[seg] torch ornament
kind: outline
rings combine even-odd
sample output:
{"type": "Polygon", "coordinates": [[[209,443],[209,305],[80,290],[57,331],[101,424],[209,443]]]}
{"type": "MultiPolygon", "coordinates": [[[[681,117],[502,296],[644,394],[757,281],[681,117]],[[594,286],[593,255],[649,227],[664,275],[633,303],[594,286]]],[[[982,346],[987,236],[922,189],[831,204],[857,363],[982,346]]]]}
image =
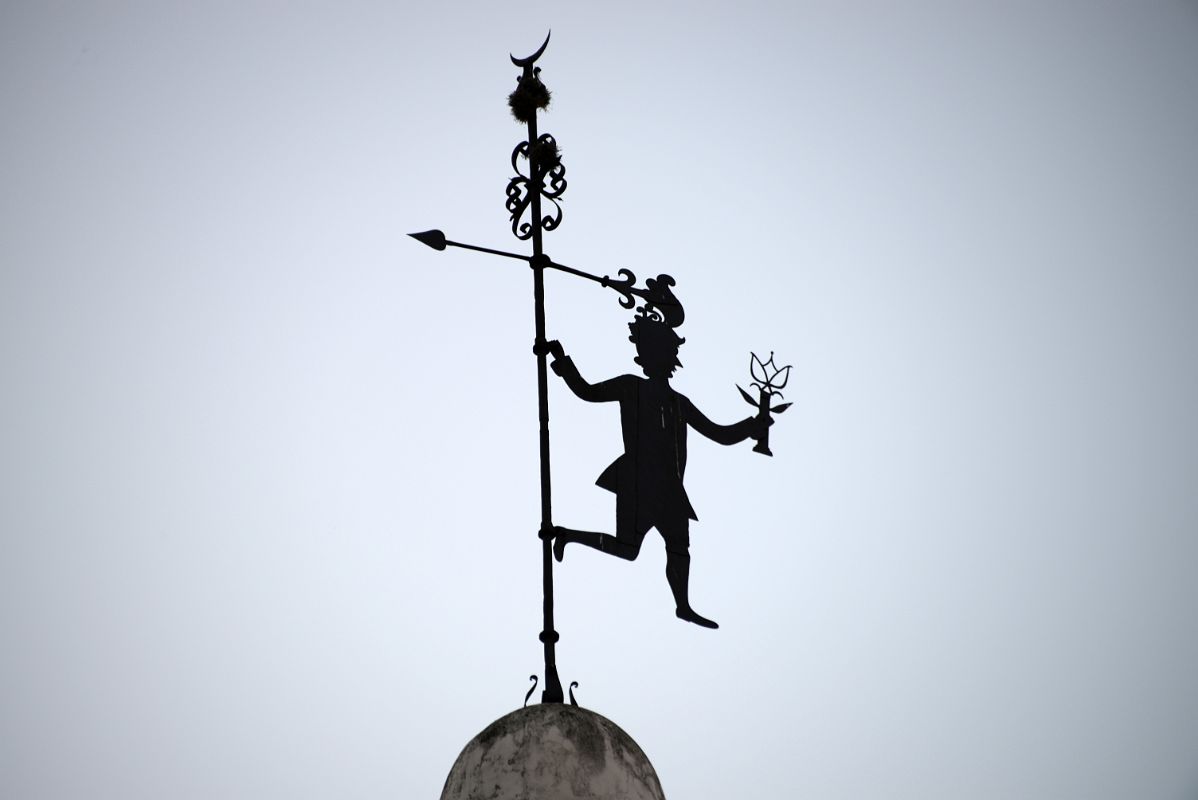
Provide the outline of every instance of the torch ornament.
{"type": "MultiPolygon", "coordinates": [[[[758,388],[758,397],[755,398],[744,389],[737,385],[743,399],[758,410],[758,416],[769,419],[771,413],[780,414],[793,404],[787,402],[771,407],[774,398],[783,399],[781,391],[787,384],[792,366],[777,367],[774,362],[774,354],[772,350],[768,359],[763,362],[756,354],[751,352],[750,374],[753,379],[751,386],[758,388]]],[[[758,439],[753,451],[769,456],[774,455],[769,447],[769,429],[767,425],[758,439]]]]}

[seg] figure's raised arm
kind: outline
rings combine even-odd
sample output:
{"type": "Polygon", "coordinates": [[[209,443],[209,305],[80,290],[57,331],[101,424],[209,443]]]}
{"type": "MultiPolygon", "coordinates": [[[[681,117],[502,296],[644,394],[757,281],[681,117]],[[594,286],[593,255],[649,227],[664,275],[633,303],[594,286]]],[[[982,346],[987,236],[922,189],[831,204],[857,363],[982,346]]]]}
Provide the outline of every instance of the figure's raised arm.
{"type": "Polygon", "coordinates": [[[684,399],[686,422],[699,433],[715,442],[725,445],[732,445],[750,438],[759,438],[774,421],[768,417],[752,416],[731,425],[722,425],[712,422],[688,399],[684,399]]]}
{"type": "Polygon", "coordinates": [[[538,353],[544,352],[552,355],[554,359],[550,365],[553,371],[564,379],[567,385],[579,398],[589,402],[599,402],[616,401],[620,399],[622,381],[619,377],[591,385],[581,375],[570,357],[565,355],[563,346],[556,340],[552,340],[537,349],[538,353]]]}

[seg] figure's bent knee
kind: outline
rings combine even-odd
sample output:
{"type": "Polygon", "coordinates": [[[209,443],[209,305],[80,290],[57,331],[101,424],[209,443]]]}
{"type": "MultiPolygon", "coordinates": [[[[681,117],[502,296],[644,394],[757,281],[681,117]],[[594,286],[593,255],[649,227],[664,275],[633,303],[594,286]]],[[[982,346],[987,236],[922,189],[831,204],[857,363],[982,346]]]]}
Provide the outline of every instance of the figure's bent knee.
{"type": "Polygon", "coordinates": [[[677,549],[667,546],[666,550],[667,556],[667,563],[675,563],[681,565],[685,565],[689,564],[691,557],[688,549],[684,547],[681,549],[677,549]]]}
{"type": "Polygon", "coordinates": [[[668,556],[675,558],[679,558],[689,560],[690,556],[689,551],[689,536],[684,532],[680,533],[672,532],[668,534],[663,534],[664,545],[668,556]]]}
{"type": "Polygon", "coordinates": [[[631,561],[636,559],[639,554],[640,546],[640,541],[635,543],[616,540],[611,549],[611,554],[623,559],[631,561]]]}

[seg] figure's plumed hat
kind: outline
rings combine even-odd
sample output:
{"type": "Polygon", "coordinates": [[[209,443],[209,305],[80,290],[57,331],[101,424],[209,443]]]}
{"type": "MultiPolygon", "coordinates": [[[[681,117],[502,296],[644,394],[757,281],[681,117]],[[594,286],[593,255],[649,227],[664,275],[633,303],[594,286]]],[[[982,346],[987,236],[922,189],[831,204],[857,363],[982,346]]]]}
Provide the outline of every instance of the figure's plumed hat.
{"type": "MultiPolygon", "coordinates": [[[[675,285],[675,281],[670,275],[662,274],[655,279],[646,279],[646,289],[637,291],[638,296],[644,299],[644,304],[637,307],[637,316],[629,325],[630,333],[629,340],[641,346],[673,348],[674,353],[685,340],[675,329],[683,323],[685,316],[683,307],[670,288],[675,285]]],[[[678,366],[682,366],[675,356],[674,363],[678,366]]]]}
{"type": "Polygon", "coordinates": [[[683,306],[670,288],[677,284],[669,274],[661,274],[655,279],[646,279],[646,289],[635,292],[645,300],[645,304],[637,308],[640,316],[663,322],[671,328],[677,328],[683,323],[685,316],[683,306]]]}

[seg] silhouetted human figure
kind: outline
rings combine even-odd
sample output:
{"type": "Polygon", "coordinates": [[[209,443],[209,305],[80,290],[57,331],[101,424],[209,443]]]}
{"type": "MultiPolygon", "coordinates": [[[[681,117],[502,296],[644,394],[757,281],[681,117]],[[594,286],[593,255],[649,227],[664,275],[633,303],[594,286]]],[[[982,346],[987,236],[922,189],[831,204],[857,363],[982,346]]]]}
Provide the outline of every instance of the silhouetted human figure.
{"type": "Polygon", "coordinates": [[[711,629],[719,625],[693,611],[688,596],[689,566],[689,520],[698,520],[683,485],[687,453],[687,426],[717,443],[729,445],[760,436],[772,422],[768,417],[751,417],[729,426],[713,423],[684,396],[669,386],[669,378],[680,364],[676,356],[683,340],[668,323],[641,315],[628,325],[638,353],[636,359],[647,378],[626,374],[593,385],[585,381],[558,341],[547,342],[546,348],[554,357],[551,367],[578,397],[589,402],[619,402],[624,452],[598,477],[597,485],[616,494],[616,535],[554,527],[554,557],[561,562],[566,544],[576,542],[624,559],[635,560],[648,530],[654,526],[664,539],[667,556],[666,576],[676,604],[677,617],[711,629]]]}

